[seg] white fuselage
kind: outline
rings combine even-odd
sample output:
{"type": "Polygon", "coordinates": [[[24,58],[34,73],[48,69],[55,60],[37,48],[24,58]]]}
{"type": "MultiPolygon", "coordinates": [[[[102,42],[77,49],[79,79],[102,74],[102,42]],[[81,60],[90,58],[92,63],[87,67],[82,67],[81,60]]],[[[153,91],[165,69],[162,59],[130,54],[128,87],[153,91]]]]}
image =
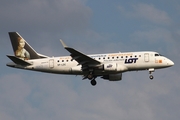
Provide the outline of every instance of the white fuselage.
{"type": "Polygon", "coordinates": [[[16,32],[9,32],[9,36],[12,44],[13,50],[15,54],[14,55],[8,55],[6,56],[14,62],[11,62],[6,64],[7,66],[21,69],[51,73],[59,74],[78,75],[82,75],[83,79],[87,79],[91,80],[91,85],[95,86],[97,83],[95,79],[98,77],[100,77],[106,80],[113,81],[118,81],[122,80],[122,73],[125,72],[129,71],[148,70],[150,75],[149,78],[153,80],[153,76],[152,73],[156,70],[154,69],[159,69],[169,67],[174,65],[174,63],[169,59],[163,56],[156,52],[151,51],[133,52],[114,53],[100,54],[87,55],[71,47],[69,47],[65,44],[63,40],[59,40],[64,48],[65,49],[70,53],[70,56],[50,57],[38,53],[16,32]]]}
{"type": "MultiPolygon", "coordinates": [[[[112,74],[120,73],[128,71],[134,71],[152,69],[158,69],[172,66],[174,63],[169,59],[163,56],[162,56],[156,52],[146,51],[142,51],[144,52],[135,52],[117,53],[101,54],[87,55],[90,57],[102,63],[102,65],[97,66],[94,70],[94,75],[101,76],[101,75],[112,74]]],[[[73,60],[71,56],[63,56],[61,57],[53,57],[38,59],[31,60],[27,60],[28,62],[32,64],[32,65],[24,67],[24,66],[12,64],[6,65],[13,67],[30,70],[37,71],[52,73],[61,74],[83,75],[87,72],[82,70],[82,66],[78,64],[77,60],[73,60]]]]}

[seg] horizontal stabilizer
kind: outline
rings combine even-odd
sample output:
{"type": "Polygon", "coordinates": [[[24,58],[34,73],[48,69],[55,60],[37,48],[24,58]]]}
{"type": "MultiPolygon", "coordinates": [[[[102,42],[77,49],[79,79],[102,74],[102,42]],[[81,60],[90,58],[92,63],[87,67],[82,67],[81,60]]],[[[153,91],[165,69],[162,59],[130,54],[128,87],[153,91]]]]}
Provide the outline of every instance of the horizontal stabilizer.
{"type": "Polygon", "coordinates": [[[11,59],[14,63],[19,64],[17,65],[27,66],[32,65],[30,63],[18,58],[19,57],[7,55],[7,57],[11,59]]]}

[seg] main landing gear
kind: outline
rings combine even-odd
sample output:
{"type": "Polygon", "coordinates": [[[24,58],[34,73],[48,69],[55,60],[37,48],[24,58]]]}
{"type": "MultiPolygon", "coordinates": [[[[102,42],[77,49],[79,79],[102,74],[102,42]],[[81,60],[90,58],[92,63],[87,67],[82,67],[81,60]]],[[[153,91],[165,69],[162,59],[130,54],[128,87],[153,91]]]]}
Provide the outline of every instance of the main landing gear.
{"type": "Polygon", "coordinates": [[[149,68],[149,74],[150,74],[149,78],[152,80],[154,78],[152,74],[152,72],[156,71],[153,69],[155,68],[151,68],[150,70],[149,68]]]}
{"type": "Polygon", "coordinates": [[[93,75],[93,72],[90,72],[87,76],[88,79],[92,81],[90,82],[92,86],[95,86],[97,83],[95,79],[97,77],[93,75]]]}
{"type": "Polygon", "coordinates": [[[97,84],[96,80],[94,79],[92,80],[91,81],[91,85],[94,86],[97,84]]]}

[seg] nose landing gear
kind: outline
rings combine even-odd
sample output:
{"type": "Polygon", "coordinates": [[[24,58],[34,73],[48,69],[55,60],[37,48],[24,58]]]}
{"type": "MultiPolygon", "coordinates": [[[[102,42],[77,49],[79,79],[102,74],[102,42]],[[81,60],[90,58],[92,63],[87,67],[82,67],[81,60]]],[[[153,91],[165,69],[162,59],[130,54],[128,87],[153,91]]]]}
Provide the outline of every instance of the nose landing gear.
{"type": "Polygon", "coordinates": [[[151,75],[148,77],[152,80],[154,78],[153,75],[151,75]]]}
{"type": "Polygon", "coordinates": [[[151,68],[150,70],[149,68],[149,74],[150,74],[149,78],[152,80],[154,78],[152,74],[152,72],[156,71],[153,69],[155,68],[151,68]]]}

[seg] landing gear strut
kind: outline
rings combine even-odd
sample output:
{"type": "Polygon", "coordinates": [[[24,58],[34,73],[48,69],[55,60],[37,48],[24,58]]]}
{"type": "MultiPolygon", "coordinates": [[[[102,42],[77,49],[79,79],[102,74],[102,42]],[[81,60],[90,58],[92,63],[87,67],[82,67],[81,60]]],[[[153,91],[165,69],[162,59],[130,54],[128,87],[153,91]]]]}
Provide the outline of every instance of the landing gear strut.
{"type": "Polygon", "coordinates": [[[93,79],[93,74],[89,73],[91,74],[87,75],[87,77],[89,80],[93,79]]]}
{"type": "Polygon", "coordinates": [[[95,79],[97,77],[93,75],[93,71],[91,71],[87,76],[88,79],[92,81],[90,82],[92,86],[95,86],[97,83],[95,79]]]}
{"type": "Polygon", "coordinates": [[[149,78],[152,80],[154,78],[152,74],[152,72],[156,71],[153,69],[155,68],[151,68],[150,70],[149,68],[149,74],[150,74],[149,78]]]}

